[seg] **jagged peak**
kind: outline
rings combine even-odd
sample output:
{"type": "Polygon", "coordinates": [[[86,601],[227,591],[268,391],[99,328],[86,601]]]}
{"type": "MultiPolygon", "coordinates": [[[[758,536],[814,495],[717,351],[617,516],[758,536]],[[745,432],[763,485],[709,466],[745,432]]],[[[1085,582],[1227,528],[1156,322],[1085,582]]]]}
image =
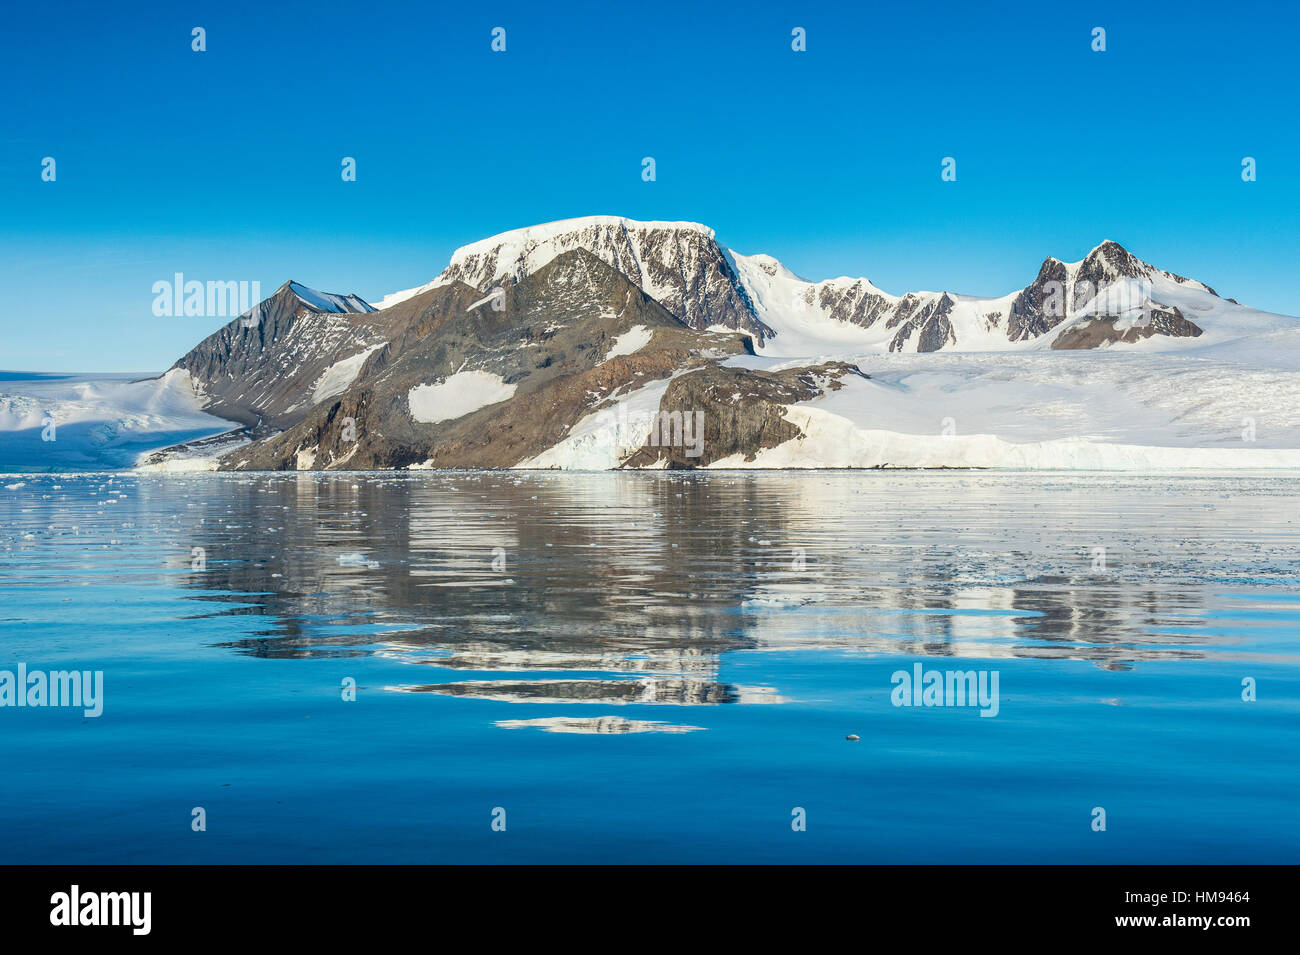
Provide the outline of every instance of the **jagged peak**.
{"type": "Polygon", "coordinates": [[[1203,290],[1217,297],[1217,292],[1205,283],[1157,267],[1136,256],[1116,240],[1106,239],[1093,248],[1082,261],[1066,265],[1073,273],[1096,278],[1135,278],[1145,280],[1160,276],[1186,286],[1203,290]]]}
{"type": "Polygon", "coordinates": [[[1105,239],[1091,249],[1081,262],[1072,264],[1087,268],[1089,266],[1132,277],[1148,277],[1154,270],[1153,266],[1140,259],[1115,240],[1105,239]]]}
{"type": "Polygon", "coordinates": [[[1083,262],[1067,263],[1054,256],[1047,256],[1042,262],[1038,271],[1035,283],[1050,279],[1055,276],[1064,276],[1077,269],[1083,262]]]}
{"type": "Polygon", "coordinates": [[[1103,240],[1093,247],[1089,254],[1094,254],[1100,251],[1118,251],[1128,254],[1128,250],[1120,243],[1115,240],[1107,238],[1103,240]]]}

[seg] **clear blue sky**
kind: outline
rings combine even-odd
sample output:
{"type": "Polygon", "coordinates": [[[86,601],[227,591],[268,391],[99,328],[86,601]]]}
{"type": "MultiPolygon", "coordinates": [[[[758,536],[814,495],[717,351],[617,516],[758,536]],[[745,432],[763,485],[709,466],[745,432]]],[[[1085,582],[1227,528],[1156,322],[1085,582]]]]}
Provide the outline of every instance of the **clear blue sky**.
{"type": "Polygon", "coordinates": [[[456,246],[517,226],[589,214],[704,221],[738,252],[768,252],[808,279],[864,274],[889,292],[943,288],[998,295],[1028,283],[1045,255],[1075,260],[1103,238],[1114,238],[1157,266],[1197,277],[1247,304],[1297,315],[1296,264],[1300,259],[1300,131],[1296,122],[1295,50],[1300,14],[1281,3],[669,3],[169,3],[120,5],[98,2],[10,4],[0,36],[0,140],[0,369],[161,370],[223,320],[154,317],[152,284],[181,271],[191,280],[259,280],[266,295],[286,279],[370,298],[431,280],[456,246]],[[939,181],[943,156],[957,158],[958,182],[939,181]],[[1241,182],[1242,156],[1257,158],[1258,182],[1241,182]],[[807,28],[807,53],[790,51],[792,27],[807,28]],[[507,52],[490,52],[492,27],[507,28],[507,52]],[[207,29],[207,53],[191,52],[191,27],[207,29]],[[341,157],[357,158],[357,182],[340,180],[341,157]],[[40,181],[42,157],[56,157],[57,182],[40,181]],[[641,157],[656,157],[657,182],[641,181],[641,157]],[[1107,52],[1090,50],[1092,27],[1107,28],[1107,52]]]}

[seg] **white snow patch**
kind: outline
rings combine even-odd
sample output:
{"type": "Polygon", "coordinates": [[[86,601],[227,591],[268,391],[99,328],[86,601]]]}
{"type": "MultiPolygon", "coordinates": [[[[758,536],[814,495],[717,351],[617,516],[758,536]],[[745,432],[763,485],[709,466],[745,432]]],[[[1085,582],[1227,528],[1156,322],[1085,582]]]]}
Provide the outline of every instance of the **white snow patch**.
{"type": "Polygon", "coordinates": [[[643,325],[636,325],[614,339],[604,359],[606,361],[614,357],[633,354],[649,343],[652,336],[651,330],[643,325]]]}
{"type": "Polygon", "coordinates": [[[416,385],[407,396],[412,417],[418,422],[433,423],[457,419],[492,404],[512,398],[518,385],[505,383],[501,376],[481,370],[459,371],[439,383],[416,385]]]}
{"type": "Polygon", "coordinates": [[[371,346],[363,351],[334,363],[325,370],[315,384],[312,399],[313,404],[345,392],[355,380],[365,362],[370,355],[384,346],[386,341],[371,346]]]}

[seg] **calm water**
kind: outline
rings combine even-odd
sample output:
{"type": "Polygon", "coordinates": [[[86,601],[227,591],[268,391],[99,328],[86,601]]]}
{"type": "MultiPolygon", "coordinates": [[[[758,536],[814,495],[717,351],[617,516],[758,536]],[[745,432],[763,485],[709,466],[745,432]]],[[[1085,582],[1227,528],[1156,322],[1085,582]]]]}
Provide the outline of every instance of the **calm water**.
{"type": "Polygon", "coordinates": [[[0,707],[0,862],[475,861],[1300,861],[1300,485],[1295,476],[1158,476],[804,472],[764,474],[47,475],[0,478],[0,668],[103,670],[103,716],[68,708],[0,707]],[[997,716],[970,706],[893,706],[891,674],[917,665],[998,675],[997,716]],[[207,831],[191,831],[193,807],[206,810],[207,831]],[[1092,830],[1094,806],[1106,810],[1106,831],[1092,830]],[[495,808],[504,809],[506,831],[492,831],[495,808]]]}

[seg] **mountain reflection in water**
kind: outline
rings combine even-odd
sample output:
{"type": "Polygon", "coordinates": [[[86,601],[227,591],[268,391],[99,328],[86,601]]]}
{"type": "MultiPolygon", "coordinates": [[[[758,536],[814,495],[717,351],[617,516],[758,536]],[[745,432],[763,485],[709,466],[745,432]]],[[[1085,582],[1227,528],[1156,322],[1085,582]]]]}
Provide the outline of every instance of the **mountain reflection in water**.
{"type": "Polygon", "coordinates": [[[528,703],[711,705],[784,702],[781,687],[736,685],[719,679],[719,659],[728,651],[813,649],[936,657],[1073,659],[1121,670],[1146,661],[1208,658],[1277,659],[1277,652],[1239,646],[1212,626],[1207,597],[1232,581],[1290,577],[1295,567],[1290,542],[1263,534],[1279,485],[1271,478],[1239,479],[1232,495],[1200,478],[997,474],[857,473],[691,474],[450,473],[224,476],[235,492],[195,506],[209,565],[192,583],[267,620],[258,634],[226,645],[263,658],[383,654],[428,672],[388,689],[528,703]]]}
{"type": "Polygon", "coordinates": [[[65,708],[4,708],[0,758],[8,771],[0,828],[40,837],[10,840],[6,861],[83,863],[376,861],[1293,862],[1298,855],[1296,715],[1300,710],[1300,486],[1290,474],[1046,474],[982,472],[355,473],[21,475],[0,491],[0,642],[8,660],[44,670],[103,670],[103,716],[65,708]],[[981,705],[904,706],[893,685],[899,671],[920,685],[929,673],[965,673],[994,689],[981,705]],[[188,828],[192,806],[205,806],[216,826],[201,838],[188,828]],[[493,807],[509,809],[508,834],[488,826],[493,807]],[[1099,805],[1113,822],[1104,834],[1090,826],[1099,805]],[[791,831],[794,808],[807,809],[807,830],[791,831]]]}

